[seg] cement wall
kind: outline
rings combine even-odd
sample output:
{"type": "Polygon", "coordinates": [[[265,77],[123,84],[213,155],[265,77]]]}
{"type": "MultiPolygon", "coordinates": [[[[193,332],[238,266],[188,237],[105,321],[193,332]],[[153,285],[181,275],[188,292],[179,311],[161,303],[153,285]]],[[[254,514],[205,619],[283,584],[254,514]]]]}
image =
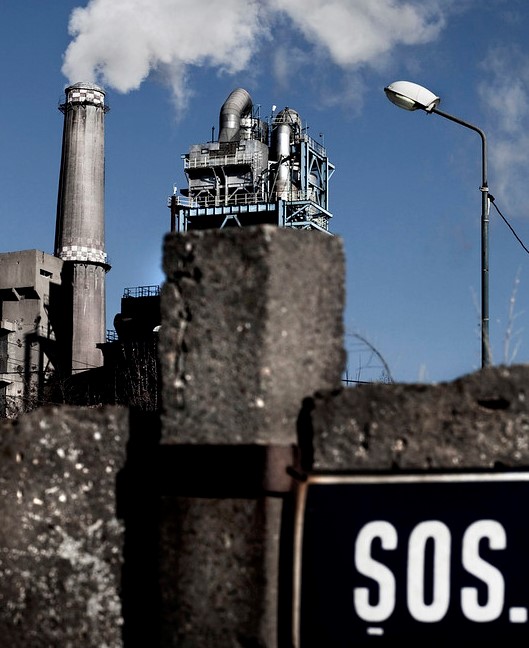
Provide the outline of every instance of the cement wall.
{"type": "Polygon", "coordinates": [[[120,646],[123,619],[120,592],[124,530],[117,514],[116,477],[124,465],[128,431],[127,413],[116,409],[79,411],[72,408],[38,410],[13,421],[0,421],[0,451],[1,455],[0,502],[2,523],[0,527],[0,642],[6,646],[120,646]]]}
{"type": "Polygon", "coordinates": [[[64,308],[68,302],[67,293],[63,289],[62,260],[38,250],[26,250],[0,254],[0,336],[5,339],[0,354],[0,402],[0,417],[12,415],[31,408],[38,399],[44,382],[53,370],[60,371],[62,358],[61,349],[65,344],[64,326],[65,314],[64,308]]]}
{"type": "Polygon", "coordinates": [[[435,385],[362,385],[333,394],[320,394],[304,403],[307,420],[300,443],[307,449],[304,455],[307,469],[315,471],[401,471],[405,470],[520,469],[529,465],[529,366],[519,366],[488,368],[461,378],[451,383],[435,385]]]}
{"type": "Polygon", "coordinates": [[[62,260],[38,250],[25,250],[14,252],[0,253],[0,290],[21,289],[22,294],[31,287],[41,298],[50,292],[47,287],[50,282],[60,284],[62,260]]]}
{"type": "Polygon", "coordinates": [[[163,373],[164,417],[113,408],[46,408],[0,425],[2,526],[0,532],[0,636],[11,646],[137,646],[238,648],[291,646],[292,542],[294,485],[312,472],[401,474],[410,469],[427,474],[440,469],[517,469],[529,466],[528,367],[491,368],[443,385],[368,385],[344,389],[338,384],[344,361],[341,346],[344,271],[340,240],[309,232],[293,232],[266,227],[169,235],[165,244],[166,285],[163,290],[161,356],[163,373]]]}

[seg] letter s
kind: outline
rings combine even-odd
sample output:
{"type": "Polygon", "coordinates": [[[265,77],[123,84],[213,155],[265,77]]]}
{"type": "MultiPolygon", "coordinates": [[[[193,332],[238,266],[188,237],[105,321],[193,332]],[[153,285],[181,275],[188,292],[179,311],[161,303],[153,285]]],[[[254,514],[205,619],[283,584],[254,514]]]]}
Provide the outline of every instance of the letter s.
{"type": "Polygon", "coordinates": [[[499,617],[503,610],[505,585],[503,577],[499,570],[481,558],[479,554],[479,545],[482,538],[487,538],[491,549],[497,550],[505,549],[507,545],[507,539],[504,527],[498,522],[494,520],[478,520],[469,526],[463,537],[462,550],[462,565],[471,574],[486,584],[488,589],[488,596],[485,605],[480,605],[478,601],[478,592],[476,588],[470,587],[463,587],[461,593],[461,603],[463,614],[470,620],[476,622],[486,622],[493,621],[499,617]]]}
{"type": "Polygon", "coordinates": [[[365,525],[358,534],[355,544],[355,566],[359,573],[376,581],[379,589],[378,604],[369,603],[369,589],[364,587],[354,588],[354,607],[359,617],[368,622],[381,622],[386,620],[393,612],[396,600],[396,585],[394,576],[388,567],[373,559],[371,555],[372,543],[375,538],[380,538],[382,549],[393,550],[397,548],[398,538],[396,528],[387,521],[374,521],[365,525]]]}

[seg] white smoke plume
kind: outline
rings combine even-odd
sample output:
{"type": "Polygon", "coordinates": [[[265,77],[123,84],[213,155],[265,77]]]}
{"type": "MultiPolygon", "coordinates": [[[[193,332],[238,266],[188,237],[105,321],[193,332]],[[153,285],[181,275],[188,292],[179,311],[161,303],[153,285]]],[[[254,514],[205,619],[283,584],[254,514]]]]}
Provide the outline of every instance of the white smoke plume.
{"type": "Polygon", "coordinates": [[[443,15],[439,7],[451,0],[248,0],[96,0],[90,0],[86,6],[73,9],[68,30],[73,38],[64,56],[63,72],[71,83],[81,81],[97,82],[121,92],[135,90],[153,72],[160,74],[171,87],[178,106],[184,107],[188,93],[186,80],[190,66],[210,66],[229,73],[235,73],[249,68],[257,54],[274,47],[273,38],[275,23],[287,24],[293,31],[292,38],[299,53],[313,46],[313,52],[321,50],[336,64],[349,72],[358,66],[376,63],[377,58],[389,52],[398,44],[413,45],[427,42],[436,38],[444,25],[443,15]]]}
{"type": "Polygon", "coordinates": [[[266,26],[259,19],[260,12],[258,0],[168,0],[92,0],[83,8],[75,8],[70,18],[69,31],[74,38],[66,50],[62,71],[70,82],[83,81],[97,82],[123,93],[136,89],[155,70],[168,80],[179,107],[185,103],[185,74],[188,66],[210,65],[234,74],[246,67],[259,44],[259,39],[266,34],[266,26]]]}
{"type": "Polygon", "coordinates": [[[529,218],[529,210],[526,197],[527,173],[529,166],[529,55],[508,46],[492,48],[482,67],[487,71],[486,81],[480,85],[479,90],[482,102],[487,107],[490,114],[490,127],[487,127],[488,155],[490,162],[489,183],[492,194],[500,200],[507,214],[529,218]]]}

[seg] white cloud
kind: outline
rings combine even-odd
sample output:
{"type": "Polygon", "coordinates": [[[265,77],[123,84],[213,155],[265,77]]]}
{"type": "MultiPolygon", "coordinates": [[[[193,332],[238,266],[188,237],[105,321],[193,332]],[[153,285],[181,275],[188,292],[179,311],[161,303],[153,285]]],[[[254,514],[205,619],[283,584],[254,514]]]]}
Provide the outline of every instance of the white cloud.
{"type": "MultiPolygon", "coordinates": [[[[322,53],[350,74],[357,68],[367,64],[374,64],[399,44],[409,45],[422,44],[436,39],[444,25],[443,13],[438,7],[451,5],[452,0],[298,0],[183,0],[90,0],[86,6],[73,9],[68,30],[73,38],[64,55],[63,72],[71,82],[86,81],[98,82],[121,92],[135,90],[155,70],[171,86],[176,103],[182,108],[188,95],[186,77],[189,66],[210,66],[229,73],[235,73],[249,68],[257,52],[270,58],[269,52],[281,48],[296,54],[296,65],[301,66],[304,55],[307,62],[322,53]],[[274,28],[280,26],[281,42],[273,40],[274,28]],[[268,47],[266,51],[261,47],[265,42],[268,47]]],[[[289,69],[275,56],[275,68],[280,81],[287,83],[289,69]]]]}
{"type": "Polygon", "coordinates": [[[307,63],[307,56],[305,51],[298,47],[294,46],[288,47],[286,43],[278,43],[273,49],[271,60],[274,77],[280,88],[287,88],[291,82],[292,78],[299,77],[299,73],[307,63]]]}
{"type": "Polygon", "coordinates": [[[328,51],[333,61],[341,66],[348,67],[369,63],[398,44],[414,45],[428,42],[436,38],[444,25],[444,19],[436,3],[426,2],[418,4],[393,0],[356,0],[348,2],[344,0],[290,0],[286,3],[282,0],[270,0],[270,5],[277,11],[286,13],[307,39],[314,44],[324,46],[328,51]]]}
{"type": "Polygon", "coordinates": [[[479,85],[479,91],[482,102],[488,109],[490,116],[490,126],[487,130],[488,151],[491,167],[489,182],[491,191],[502,203],[506,208],[507,213],[529,217],[529,210],[527,206],[526,189],[529,171],[529,56],[515,48],[506,46],[492,49],[482,66],[487,72],[487,79],[479,85]]]}

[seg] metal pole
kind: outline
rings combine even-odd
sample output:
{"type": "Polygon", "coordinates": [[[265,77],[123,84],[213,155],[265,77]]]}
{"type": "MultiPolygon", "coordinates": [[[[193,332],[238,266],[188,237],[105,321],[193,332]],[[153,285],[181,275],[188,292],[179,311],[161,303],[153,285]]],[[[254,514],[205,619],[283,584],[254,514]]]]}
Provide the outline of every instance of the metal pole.
{"type": "Polygon", "coordinates": [[[175,232],[176,230],[176,215],[177,211],[176,202],[176,197],[174,194],[171,196],[170,207],[170,214],[171,218],[170,225],[170,232],[175,232]]]}
{"type": "Polygon", "coordinates": [[[474,131],[480,135],[482,146],[482,183],[480,188],[482,195],[481,230],[481,349],[482,367],[486,367],[491,365],[491,356],[489,332],[489,192],[487,178],[487,149],[485,133],[479,128],[456,117],[435,108],[429,111],[437,114],[474,131]]]}

